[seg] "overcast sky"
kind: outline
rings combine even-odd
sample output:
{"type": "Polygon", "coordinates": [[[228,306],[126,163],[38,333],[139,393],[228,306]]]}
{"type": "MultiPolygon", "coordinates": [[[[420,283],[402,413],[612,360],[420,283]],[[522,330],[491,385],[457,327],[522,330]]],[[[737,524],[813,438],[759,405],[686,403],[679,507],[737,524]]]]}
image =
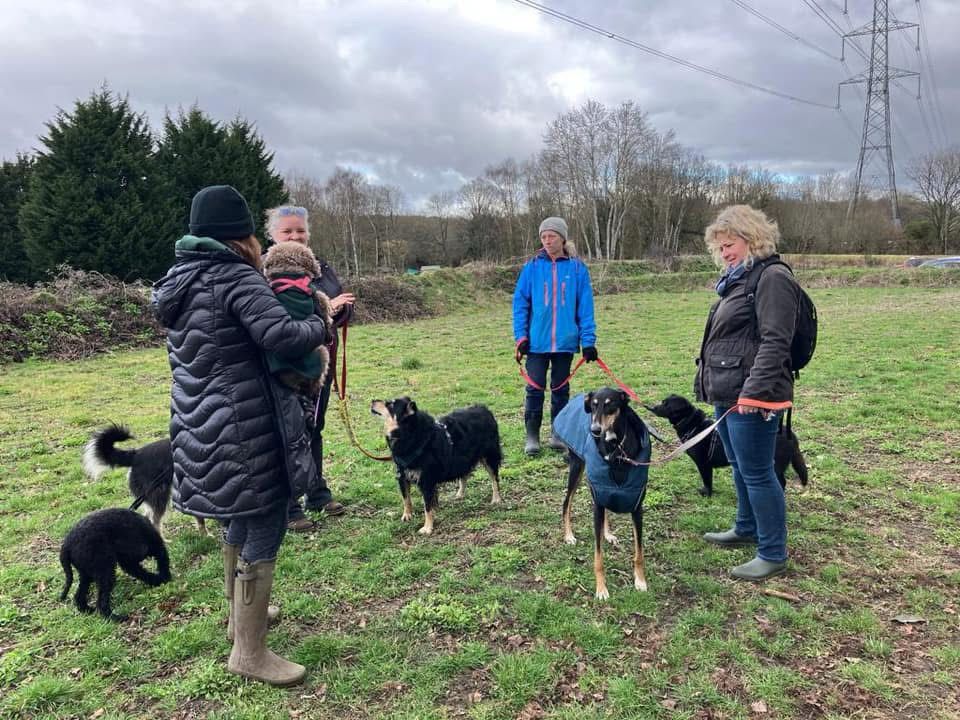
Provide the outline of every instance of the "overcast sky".
{"type": "MultiPolygon", "coordinates": [[[[46,122],[106,82],[158,129],[165,111],[196,104],[218,121],[240,115],[255,122],[282,172],[297,171],[324,180],[338,163],[359,170],[373,181],[400,185],[413,205],[433,191],[454,188],[504,158],[526,159],[540,148],[545,126],[559,114],[593,98],[609,105],[635,100],[659,131],[675,130],[678,140],[718,163],[759,164],[786,175],[850,170],[855,167],[863,118],[864,86],[842,90],[841,113],[748,90],[546,16],[512,0],[138,0],[0,0],[0,159],[37,148],[46,122]]],[[[747,5],[830,54],[839,56],[840,38],[811,8],[820,6],[844,31],[871,21],[873,0],[848,0],[850,15],[843,16],[841,0],[543,0],[546,5],[645,45],[754,84],[830,106],[836,103],[838,82],[866,69],[863,59],[848,49],[846,66],[774,29],[739,5],[747,5]]],[[[960,0],[923,0],[921,7],[941,113],[933,105],[933,82],[923,77],[925,115],[919,111],[914,78],[891,90],[894,152],[900,175],[909,158],[957,140],[960,102],[960,0]]],[[[927,72],[913,48],[917,30],[890,34],[891,65],[927,72]]],[[[919,21],[915,0],[890,0],[891,10],[901,22],[919,21]]]]}

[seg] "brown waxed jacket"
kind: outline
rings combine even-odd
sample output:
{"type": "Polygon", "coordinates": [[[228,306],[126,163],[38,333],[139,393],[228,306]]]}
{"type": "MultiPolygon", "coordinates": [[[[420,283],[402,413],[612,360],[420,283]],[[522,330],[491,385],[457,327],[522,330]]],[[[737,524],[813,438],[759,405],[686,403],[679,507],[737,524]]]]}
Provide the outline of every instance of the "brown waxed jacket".
{"type": "Polygon", "coordinates": [[[745,295],[745,286],[749,273],[758,271],[755,267],[725,289],[725,293],[711,308],[705,328],[699,354],[694,388],[697,399],[711,404],[732,405],[745,398],[772,403],[793,401],[793,377],[790,366],[790,348],[795,329],[799,298],[799,287],[788,267],[778,264],[770,266],[763,272],[752,303],[745,295]]]}

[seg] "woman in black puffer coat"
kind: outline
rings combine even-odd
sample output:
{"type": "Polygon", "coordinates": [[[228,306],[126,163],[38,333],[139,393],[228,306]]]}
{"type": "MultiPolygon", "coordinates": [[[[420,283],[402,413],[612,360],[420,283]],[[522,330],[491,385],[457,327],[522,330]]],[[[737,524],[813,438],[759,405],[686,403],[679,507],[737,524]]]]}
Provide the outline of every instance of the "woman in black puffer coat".
{"type": "Polygon", "coordinates": [[[176,263],[154,287],[154,307],[167,332],[168,353],[173,375],[170,428],[174,468],[174,506],[186,514],[229,522],[224,545],[226,594],[232,601],[228,634],[235,640],[228,664],[229,671],[282,686],[301,681],[306,669],[271,653],[264,644],[276,555],[285,532],[291,464],[312,463],[308,437],[296,437],[297,426],[285,423],[283,389],[271,379],[264,361],[265,350],[284,356],[302,356],[328,340],[328,328],[314,315],[300,322],[292,319],[260,272],[260,243],[253,234],[254,224],[245,199],[231,186],[211,186],[198,192],[191,205],[190,232],[176,243],[176,263]]]}

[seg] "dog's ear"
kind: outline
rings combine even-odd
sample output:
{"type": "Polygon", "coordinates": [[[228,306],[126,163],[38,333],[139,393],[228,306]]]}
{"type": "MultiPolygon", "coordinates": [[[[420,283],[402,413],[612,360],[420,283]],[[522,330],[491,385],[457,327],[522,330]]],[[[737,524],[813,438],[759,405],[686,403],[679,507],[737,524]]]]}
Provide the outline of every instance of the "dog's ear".
{"type": "Polygon", "coordinates": [[[417,412],[417,408],[416,403],[411,399],[407,397],[403,398],[407,401],[406,407],[403,416],[406,417],[414,414],[417,412]]]}
{"type": "Polygon", "coordinates": [[[622,402],[624,406],[628,406],[630,399],[628,395],[625,391],[622,390],[618,393],[620,394],[621,402],[622,402]]]}
{"type": "Polygon", "coordinates": [[[584,410],[587,414],[591,413],[591,408],[592,400],[594,393],[590,392],[585,396],[584,403],[584,410]]]}

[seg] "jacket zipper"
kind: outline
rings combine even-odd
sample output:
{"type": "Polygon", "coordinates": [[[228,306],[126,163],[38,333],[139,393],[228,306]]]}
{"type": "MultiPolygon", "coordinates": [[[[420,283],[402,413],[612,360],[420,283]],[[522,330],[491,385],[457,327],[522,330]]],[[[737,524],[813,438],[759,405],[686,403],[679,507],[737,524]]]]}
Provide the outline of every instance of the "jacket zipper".
{"type": "Polygon", "coordinates": [[[556,352],[556,337],[557,315],[557,266],[555,260],[551,260],[552,264],[552,279],[553,289],[552,298],[553,296],[552,313],[551,342],[551,352],[556,352]]]}
{"type": "Polygon", "coordinates": [[[564,280],[561,284],[561,306],[565,306],[565,287],[566,283],[564,280]]]}

